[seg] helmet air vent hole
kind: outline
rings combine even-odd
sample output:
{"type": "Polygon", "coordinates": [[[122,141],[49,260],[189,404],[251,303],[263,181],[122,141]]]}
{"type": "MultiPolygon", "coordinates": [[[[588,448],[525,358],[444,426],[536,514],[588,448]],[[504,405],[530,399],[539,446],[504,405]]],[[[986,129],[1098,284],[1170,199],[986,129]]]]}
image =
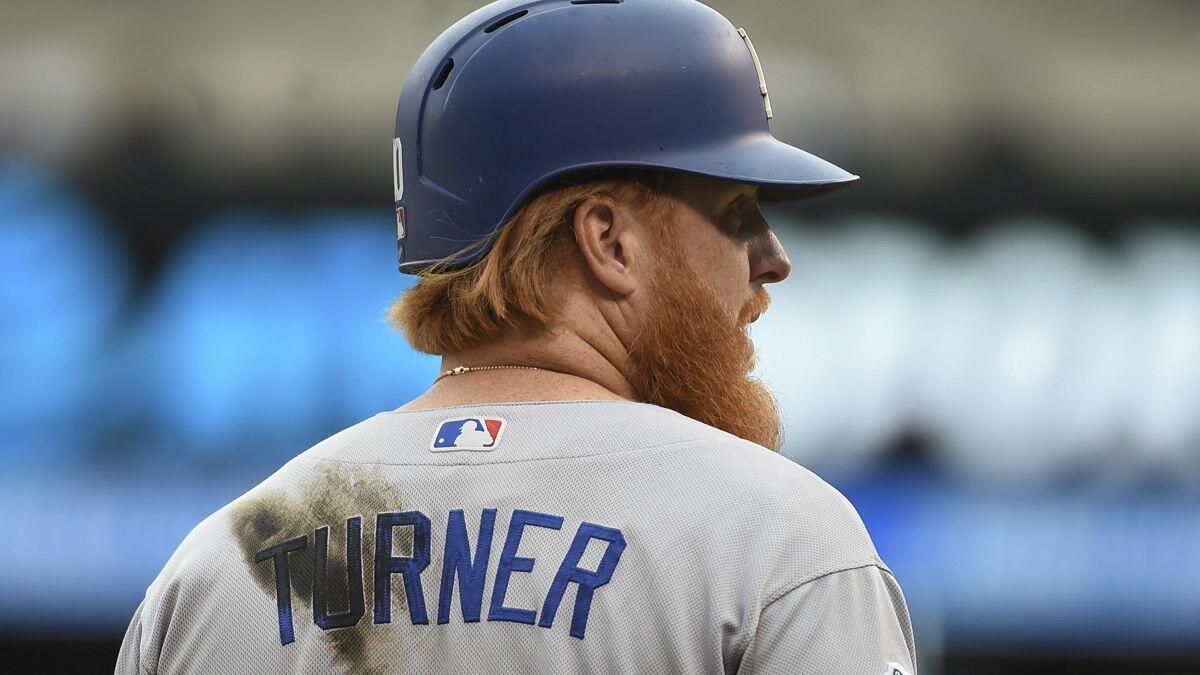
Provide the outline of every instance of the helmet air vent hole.
{"type": "Polygon", "coordinates": [[[432,89],[436,90],[443,86],[454,66],[454,60],[449,58],[445,64],[439,72],[434,82],[432,89]]]}
{"type": "Polygon", "coordinates": [[[522,17],[528,14],[528,10],[520,10],[520,11],[510,14],[494,22],[486,28],[485,27],[484,33],[492,33],[505,25],[522,17]]]}

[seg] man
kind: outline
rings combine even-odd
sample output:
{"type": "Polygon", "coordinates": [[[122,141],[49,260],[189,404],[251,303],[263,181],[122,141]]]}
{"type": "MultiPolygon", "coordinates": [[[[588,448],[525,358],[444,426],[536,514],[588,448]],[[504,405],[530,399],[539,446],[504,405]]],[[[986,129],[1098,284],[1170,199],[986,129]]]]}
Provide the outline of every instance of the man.
{"type": "Polygon", "coordinates": [[[781,426],[771,394],[749,374],[754,358],[746,327],[767,309],[764,285],[785,280],[791,265],[758,207],[760,200],[805,197],[855,177],[771,136],[765,77],[748,36],[714,11],[692,0],[505,1],[483,7],[439,36],[413,68],[400,97],[393,157],[401,269],[422,277],[393,307],[391,317],[416,349],[442,356],[444,371],[423,395],[394,411],[381,413],[320,443],[195,528],[151,586],[127,633],[117,670],[132,672],[642,672],[915,673],[915,647],[903,595],[849,502],[814,474],[777,454],[781,426]]]}

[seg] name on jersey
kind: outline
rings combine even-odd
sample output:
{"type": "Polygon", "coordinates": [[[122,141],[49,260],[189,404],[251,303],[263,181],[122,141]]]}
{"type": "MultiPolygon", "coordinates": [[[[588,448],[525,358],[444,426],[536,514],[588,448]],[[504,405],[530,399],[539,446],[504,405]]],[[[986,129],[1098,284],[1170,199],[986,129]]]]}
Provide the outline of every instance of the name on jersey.
{"type": "Polygon", "coordinates": [[[362,550],[363,515],[346,519],[347,579],[331,579],[328,568],[329,526],[315,528],[311,541],[306,534],[258,551],[254,559],[257,564],[273,563],[281,645],[294,643],[291,578],[292,573],[311,574],[313,621],[322,631],[359,625],[366,613],[363,573],[363,556],[373,557],[372,620],[376,625],[392,622],[392,581],[403,583],[411,624],[429,624],[429,609],[426,603],[425,582],[434,581],[437,595],[436,623],[449,623],[452,595],[458,589],[463,622],[480,622],[484,616],[484,589],[490,573],[494,579],[486,610],[486,620],[516,622],[551,630],[557,617],[564,593],[571,584],[577,585],[568,634],[583,640],[595,592],[611,580],[627,542],[619,529],[582,521],[562,559],[539,609],[507,606],[505,598],[512,575],[532,572],[536,559],[517,555],[522,537],[529,527],[562,530],[563,516],[518,509],[513,510],[495,569],[489,567],[497,509],[483,509],[474,551],[470,546],[463,509],[451,510],[447,516],[440,581],[422,576],[431,563],[431,519],[420,511],[374,513],[374,551],[362,550]],[[606,546],[596,570],[585,569],[579,564],[590,541],[596,539],[606,546]],[[411,527],[412,545],[410,556],[394,556],[393,543],[396,528],[411,527]],[[331,613],[328,604],[331,583],[345,584],[348,609],[331,613]],[[289,563],[290,554],[311,546],[315,546],[311,570],[295,570],[289,563]]]}

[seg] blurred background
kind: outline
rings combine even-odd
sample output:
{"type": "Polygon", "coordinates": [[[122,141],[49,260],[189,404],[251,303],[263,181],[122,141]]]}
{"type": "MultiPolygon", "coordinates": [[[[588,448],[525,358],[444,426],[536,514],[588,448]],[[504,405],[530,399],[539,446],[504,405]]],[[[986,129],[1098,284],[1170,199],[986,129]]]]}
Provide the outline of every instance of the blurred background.
{"type": "MultiPolygon", "coordinates": [[[[916,626],[921,673],[1200,673],[1200,189],[1200,3],[1183,0],[844,0],[835,3],[741,0],[710,3],[753,36],[771,90],[774,134],[862,175],[860,184],[832,196],[767,211],[795,264],[791,280],[774,288],[772,310],[756,326],[761,376],[778,391],[788,421],[786,454],[831,481],[851,499],[904,587],[916,626]]],[[[110,672],[120,638],[145,588],[192,526],[315,442],[374,413],[400,406],[428,386],[439,364],[415,353],[381,321],[384,309],[412,280],[396,271],[390,156],[395,101],[409,68],[436,34],[483,3],[458,0],[323,2],[4,0],[0,23],[0,488],[8,513],[0,556],[0,649],[10,663],[110,672]]]]}

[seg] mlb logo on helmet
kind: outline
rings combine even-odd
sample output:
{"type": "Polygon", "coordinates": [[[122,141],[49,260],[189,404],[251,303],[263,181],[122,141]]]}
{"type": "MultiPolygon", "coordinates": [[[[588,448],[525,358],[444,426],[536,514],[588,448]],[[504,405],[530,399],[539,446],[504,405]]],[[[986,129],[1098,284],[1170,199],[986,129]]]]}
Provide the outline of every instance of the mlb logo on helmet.
{"type": "Polygon", "coordinates": [[[431,445],[431,451],[473,450],[480,451],[493,450],[505,427],[505,420],[498,418],[467,418],[447,420],[440,425],[431,445]]]}

